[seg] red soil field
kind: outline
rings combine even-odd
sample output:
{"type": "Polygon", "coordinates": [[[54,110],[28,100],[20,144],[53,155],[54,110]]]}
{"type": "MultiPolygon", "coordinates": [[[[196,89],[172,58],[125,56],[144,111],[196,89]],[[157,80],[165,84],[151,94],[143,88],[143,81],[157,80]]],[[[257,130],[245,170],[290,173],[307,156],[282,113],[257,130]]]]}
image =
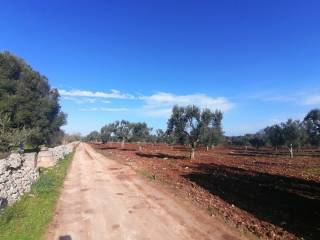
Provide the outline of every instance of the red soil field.
{"type": "Polygon", "coordinates": [[[177,195],[192,202],[199,207],[207,210],[210,215],[221,219],[251,237],[262,239],[320,239],[320,161],[319,152],[309,149],[300,153],[291,160],[284,150],[276,155],[268,149],[259,150],[219,147],[207,151],[203,149],[197,149],[195,159],[191,161],[189,157],[189,149],[183,146],[169,146],[162,144],[139,144],[127,143],[122,150],[119,143],[110,143],[106,144],[91,144],[103,154],[124,164],[132,166],[136,171],[167,188],[177,195]]]}

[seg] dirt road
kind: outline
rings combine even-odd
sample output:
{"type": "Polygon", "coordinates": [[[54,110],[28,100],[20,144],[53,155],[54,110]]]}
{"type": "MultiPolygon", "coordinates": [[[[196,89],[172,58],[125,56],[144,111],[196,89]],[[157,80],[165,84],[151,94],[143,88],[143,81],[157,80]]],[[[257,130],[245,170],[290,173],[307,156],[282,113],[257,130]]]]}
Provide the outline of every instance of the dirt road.
{"type": "Polygon", "coordinates": [[[179,239],[188,240],[220,239],[231,240],[243,239],[216,220],[185,202],[180,202],[174,197],[150,184],[144,179],[139,176],[128,166],[122,165],[99,154],[87,144],[81,143],[77,149],[56,208],[54,219],[50,226],[46,235],[46,239],[77,240],[102,240],[106,239],[143,240],[175,240],[179,239]]]}

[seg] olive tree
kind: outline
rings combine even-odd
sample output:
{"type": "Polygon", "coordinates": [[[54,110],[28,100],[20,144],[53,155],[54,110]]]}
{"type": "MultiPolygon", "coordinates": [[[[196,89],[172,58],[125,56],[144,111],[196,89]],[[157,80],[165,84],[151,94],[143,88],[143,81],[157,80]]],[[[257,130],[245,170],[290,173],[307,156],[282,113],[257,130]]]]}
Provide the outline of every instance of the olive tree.
{"type": "Polygon", "coordinates": [[[121,148],[124,148],[125,145],[125,141],[128,141],[132,136],[133,124],[128,121],[124,120],[120,120],[122,121],[117,121],[114,123],[115,135],[115,136],[121,140],[121,148]]]}
{"type": "Polygon", "coordinates": [[[221,111],[216,110],[218,111],[213,112],[208,109],[206,109],[202,111],[201,116],[200,140],[201,144],[205,145],[207,149],[207,151],[210,146],[212,147],[220,142],[222,138],[223,134],[221,123],[223,115],[221,111]]]}
{"type": "Polygon", "coordinates": [[[314,146],[320,146],[320,109],[313,109],[305,116],[303,124],[304,124],[306,131],[309,143],[314,146]]]}
{"type": "Polygon", "coordinates": [[[156,132],[155,139],[156,137],[156,142],[159,143],[173,144],[175,142],[175,138],[174,138],[173,134],[169,134],[168,131],[164,131],[161,129],[157,129],[156,132]]]}
{"type": "Polygon", "coordinates": [[[107,124],[101,128],[100,132],[100,136],[102,143],[106,143],[114,138],[116,134],[117,128],[117,122],[113,123],[111,123],[107,124]]]}
{"type": "Polygon", "coordinates": [[[283,131],[283,132],[285,143],[290,153],[290,157],[293,158],[293,151],[295,147],[299,147],[302,143],[301,141],[303,132],[301,128],[301,125],[299,121],[298,120],[294,120],[290,119],[286,122],[281,124],[283,131]]]}
{"type": "Polygon", "coordinates": [[[285,143],[285,139],[284,132],[281,126],[280,126],[276,124],[274,125],[273,125],[264,129],[264,131],[268,140],[273,148],[277,151],[279,147],[283,146],[285,143]]]}
{"type": "Polygon", "coordinates": [[[87,135],[85,139],[90,142],[90,141],[99,142],[101,140],[101,136],[99,132],[97,131],[93,131],[91,132],[87,135]]]}
{"type": "Polygon", "coordinates": [[[262,133],[257,133],[255,134],[250,136],[249,139],[249,143],[258,150],[261,147],[265,146],[266,142],[265,138],[262,133]]]}
{"type": "Polygon", "coordinates": [[[207,142],[212,142],[212,131],[210,134],[209,129],[214,129],[214,114],[210,110],[206,109],[201,112],[200,108],[194,105],[190,105],[185,107],[180,107],[176,105],[173,107],[171,116],[167,124],[167,133],[175,136],[175,138],[180,140],[184,139],[191,147],[190,159],[194,159],[196,146],[200,142],[201,138],[207,142]]]}
{"type": "Polygon", "coordinates": [[[143,122],[144,123],[139,122],[137,123],[132,123],[132,134],[131,141],[138,142],[144,141],[142,142],[148,141],[151,137],[150,133],[152,130],[152,128],[149,128],[147,124],[143,122]]]}
{"type": "Polygon", "coordinates": [[[250,134],[245,134],[247,135],[239,136],[233,136],[228,138],[228,142],[232,145],[240,146],[244,146],[247,150],[248,145],[250,144],[250,140],[251,136],[250,134]]]}

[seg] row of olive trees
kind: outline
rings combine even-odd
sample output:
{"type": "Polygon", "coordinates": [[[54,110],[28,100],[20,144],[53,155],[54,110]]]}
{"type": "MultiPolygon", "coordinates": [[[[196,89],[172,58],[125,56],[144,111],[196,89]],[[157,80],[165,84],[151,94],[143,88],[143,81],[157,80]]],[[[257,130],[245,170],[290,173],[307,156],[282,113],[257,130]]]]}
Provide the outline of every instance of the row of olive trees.
{"type": "Polygon", "coordinates": [[[153,130],[145,123],[134,123],[124,120],[116,121],[112,123],[106,125],[101,128],[100,132],[94,131],[88,134],[85,139],[87,141],[92,141],[101,142],[105,143],[109,141],[121,141],[122,149],[127,141],[134,142],[147,142],[151,141],[152,137],[153,136],[149,133],[153,130]]]}
{"type": "Polygon", "coordinates": [[[230,142],[235,145],[241,145],[245,146],[250,145],[257,148],[267,145],[269,145],[273,147],[276,152],[280,147],[285,147],[289,150],[291,158],[293,155],[294,149],[300,149],[304,146],[309,146],[320,147],[320,109],[314,109],[309,112],[302,121],[290,119],[282,123],[269,126],[255,134],[252,135],[248,134],[243,136],[233,137],[230,138],[230,142]]]}
{"type": "Polygon", "coordinates": [[[175,106],[173,107],[171,116],[168,121],[166,131],[159,129],[155,130],[155,134],[151,134],[152,128],[148,127],[146,123],[133,123],[124,120],[111,123],[106,125],[101,128],[100,132],[96,131],[91,132],[86,138],[87,141],[101,141],[105,143],[109,141],[121,141],[121,147],[123,148],[126,141],[137,142],[154,142],[172,144],[177,144],[190,145],[192,150],[190,156],[193,160],[195,153],[196,145],[201,144],[209,148],[220,143],[223,137],[222,122],[223,114],[219,111],[212,111],[208,109],[201,110],[199,107],[192,105],[184,107],[175,106]]]}

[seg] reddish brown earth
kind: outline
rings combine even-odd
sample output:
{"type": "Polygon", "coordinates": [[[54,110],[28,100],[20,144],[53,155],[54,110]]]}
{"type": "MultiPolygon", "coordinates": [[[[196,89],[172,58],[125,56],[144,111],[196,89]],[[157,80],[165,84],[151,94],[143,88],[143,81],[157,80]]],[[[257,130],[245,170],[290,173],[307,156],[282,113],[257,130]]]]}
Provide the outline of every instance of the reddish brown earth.
{"type": "Polygon", "coordinates": [[[139,175],[129,166],[120,163],[102,155],[86,144],[82,143],[77,148],[55,211],[55,215],[46,235],[46,239],[103,240],[195,240],[238,240],[246,239],[221,222],[207,215],[204,211],[200,211],[187,201],[183,201],[169,194],[153,182],[148,181],[139,175]]]}
{"type": "Polygon", "coordinates": [[[320,163],[319,152],[307,151],[292,159],[288,158],[286,151],[273,156],[271,150],[263,150],[259,151],[223,148],[218,148],[207,151],[203,149],[196,152],[196,159],[192,161],[188,160],[189,150],[180,146],[126,144],[125,149],[120,149],[119,143],[109,143],[104,145],[92,145],[106,156],[130,166],[139,173],[148,177],[150,181],[157,182],[181,198],[189,200],[198,207],[206,210],[208,214],[223,220],[249,236],[261,239],[320,239],[320,163]]]}

